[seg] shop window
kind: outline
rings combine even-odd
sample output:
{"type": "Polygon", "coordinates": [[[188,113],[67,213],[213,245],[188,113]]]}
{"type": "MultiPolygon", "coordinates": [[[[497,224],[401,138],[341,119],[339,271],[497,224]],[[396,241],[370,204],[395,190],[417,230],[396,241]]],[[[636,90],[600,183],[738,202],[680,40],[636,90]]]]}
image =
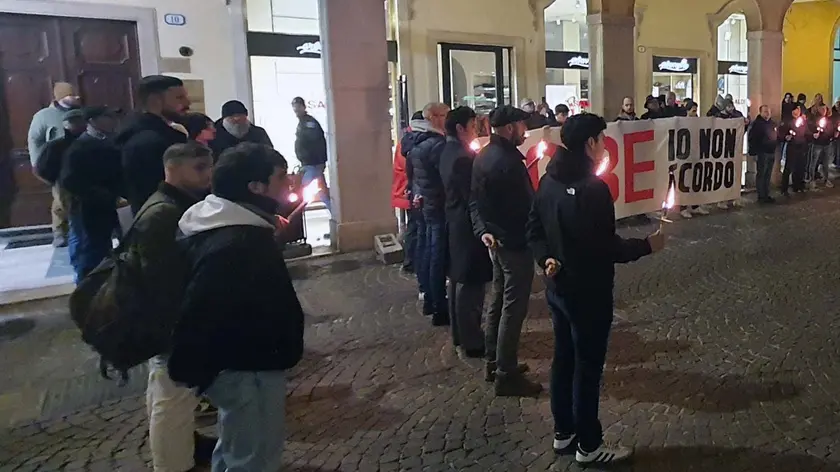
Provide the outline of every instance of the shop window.
{"type": "Polygon", "coordinates": [[[747,67],[748,53],[748,48],[746,17],[742,14],[733,14],[718,27],[717,44],[718,75],[717,88],[718,95],[724,96],[731,94],[736,108],[745,115],[750,115],[751,111],[748,105],[748,71],[747,67]]]}

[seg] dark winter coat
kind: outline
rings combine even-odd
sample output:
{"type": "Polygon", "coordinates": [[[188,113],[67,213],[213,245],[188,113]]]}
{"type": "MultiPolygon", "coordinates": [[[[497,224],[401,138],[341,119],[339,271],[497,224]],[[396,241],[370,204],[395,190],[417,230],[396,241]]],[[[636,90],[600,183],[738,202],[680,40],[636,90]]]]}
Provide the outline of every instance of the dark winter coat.
{"type": "Polygon", "coordinates": [[[550,120],[545,116],[539,113],[535,112],[530,114],[529,118],[526,121],[526,125],[528,130],[540,129],[546,126],[551,126],[552,124],[550,120]]]}
{"type": "Polygon", "coordinates": [[[184,213],[193,205],[199,202],[198,198],[162,181],[158,189],[145,203],[138,213],[129,241],[128,250],[136,254],[145,279],[149,285],[146,289],[149,293],[154,293],[156,298],[156,306],[163,310],[175,321],[180,309],[180,303],[186,283],[188,266],[185,253],[175,240],[179,231],[178,223],[184,213]]]}
{"type": "Polygon", "coordinates": [[[327,144],[324,131],[319,122],[312,116],[307,114],[300,118],[296,131],[295,148],[295,153],[297,158],[302,165],[319,165],[324,164],[328,161],[327,144]]]}
{"type": "Polygon", "coordinates": [[[755,156],[761,154],[771,154],[775,153],[778,141],[777,130],[777,125],[772,119],[766,120],[759,115],[753,123],[748,133],[748,145],[749,155],[755,156]]]}
{"type": "Polygon", "coordinates": [[[173,347],[168,364],[171,379],[205,391],[221,371],[276,371],[290,369],[298,363],[303,353],[304,316],[281,251],[275,241],[274,216],[254,206],[210,195],[185,213],[178,224],[184,238],[181,242],[188,258],[188,279],[180,312],[181,317],[173,337],[173,347]]]}
{"type": "Polygon", "coordinates": [[[123,192],[122,175],[119,151],[111,139],[100,139],[84,133],[69,146],[64,157],[59,182],[60,186],[68,193],[71,199],[71,206],[78,208],[83,207],[87,210],[103,210],[109,214],[115,210],[117,202],[123,192]]]}
{"type": "Polygon", "coordinates": [[[440,173],[440,157],[445,144],[445,137],[438,130],[434,130],[426,120],[412,120],[411,125],[411,131],[405,134],[401,141],[401,150],[411,164],[406,167],[414,195],[419,195],[422,199],[422,210],[426,213],[442,213],[445,205],[445,199],[444,188],[440,173]]]}
{"type": "Polygon", "coordinates": [[[526,225],[534,194],[533,186],[523,161],[524,157],[517,147],[510,141],[494,134],[476,158],[473,167],[471,194],[471,214],[475,235],[480,238],[484,234],[492,234],[501,245],[510,250],[527,250],[526,225]]]}
{"type": "Polygon", "coordinates": [[[667,105],[663,108],[663,112],[662,114],[666,117],[683,117],[687,116],[687,110],[683,107],[678,105],[668,106],[667,105]]]}
{"type": "Polygon", "coordinates": [[[214,160],[218,160],[219,156],[226,150],[244,142],[268,145],[274,147],[267,133],[264,128],[251,124],[247,133],[241,139],[236,137],[231,134],[224,128],[222,119],[215,121],[216,134],[215,139],[208,143],[209,146],[213,152],[214,160]]]}
{"type": "Polygon", "coordinates": [[[456,138],[448,137],[440,159],[440,170],[446,194],[446,218],[449,241],[449,276],[455,282],[469,284],[482,284],[492,281],[492,266],[487,248],[474,234],[470,214],[470,199],[473,162],[476,154],[456,138]]]}
{"type": "Polygon", "coordinates": [[[121,150],[123,171],[126,178],[125,186],[126,197],[131,205],[132,211],[136,214],[148,198],[157,190],[158,186],[164,179],[163,153],[174,144],[187,142],[188,138],[185,133],[173,127],[159,116],[149,113],[141,113],[134,116],[117,136],[116,143],[121,150]]]}
{"type": "Polygon", "coordinates": [[[543,268],[548,257],[557,260],[562,266],[550,287],[567,296],[581,296],[581,300],[600,298],[612,298],[615,271],[614,264],[634,261],[651,253],[650,244],[644,239],[625,239],[616,234],[614,203],[608,185],[593,173],[591,164],[585,155],[574,159],[567,159],[562,148],[549,164],[546,174],[542,177],[528,221],[528,240],[536,261],[543,268]],[[584,163],[580,168],[564,165],[564,161],[584,163]]]}
{"type": "Polygon", "coordinates": [[[835,133],[837,133],[837,128],[835,127],[831,117],[814,117],[808,120],[809,131],[808,136],[809,141],[816,145],[824,146],[830,144],[835,138],[835,133]],[[822,132],[819,129],[819,122],[821,118],[825,118],[825,126],[822,132]],[[814,137],[815,132],[819,137],[814,137]]]}
{"type": "Polygon", "coordinates": [[[796,125],[796,120],[792,119],[787,123],[780,126],[778,130],[778,140],[783,143],[788,142],[788,152],[793,151],[799,153],[803,153],[807,151],[809,141],[808,137],[809,127],[806,120],[803,117],[802,126],[798,127],[796,125]],[[787,136],[791,136],[791,140],[787,141],[787,136]],[[795,134],[791,135],[792,130],[795,134]]]}
{"type": "Polygon", "coordinates": [[[37,176],[53,185],[59,180],[65,156],[67,151],[71,145],[80,135],[71,133],[65,129],[63,136],[54,140],[47,142],[39,158],[36,162],[35,169],[37,176]]]}

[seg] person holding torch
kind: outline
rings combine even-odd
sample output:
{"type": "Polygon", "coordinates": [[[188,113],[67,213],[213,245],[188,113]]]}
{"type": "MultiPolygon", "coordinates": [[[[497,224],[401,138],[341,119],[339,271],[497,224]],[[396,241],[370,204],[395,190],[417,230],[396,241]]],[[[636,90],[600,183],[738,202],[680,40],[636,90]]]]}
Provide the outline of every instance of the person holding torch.
{"type": "Polygon", "coordinates": [[[788,190],[791,185],[791,178],[793,191],[798,193],[804,191],[805,187],[804,181],[808,150],[808,127],[802,114],[802,109],[798,107],[791,108],[792,119],[779,127],[778,137],[780,141],[787,143],[785,155],[785,164],[782,177],[781,190],[783,196],[789,196],[788,190]]]}
{"type": "Polygon", "coordinates": [[[603,443],[602,428],[598,418],[600,387],[613,313],[614,264],[631,262],[664,248],[665,240],[660,230],[643,239],[624,239],[616,233],[614,204],[608,185],[597,176],[595,170],[605,153],[605,120],[591,113],[570,117],[561,133],[561,138],[566,148],[559,148],[541,180],[528,220],[528,241],[537,263],[544,271],[546,282],[546,296],[554,327],[555,349],[551,371],[550,389],[554,428],[553,448],[557,454],[575,454],[577,462],[583,464],[605,464],[627,459],[633,452],[627,448],[603,443]]]}
{"type": "Polygon", "coordinates": [[[816,187],[817,171],[822,165],[821,177],[825,186],[829,188],[834,187],[830,179],[830,167],[832,159],[832,143],[838,134],[838,130],[834,125],[830,118],[830,109],[824,105],[820,105],[813,107],[816,111],[814,118],[810,123],[809,141],[813,142],[806,172],[806,181],[810,175],[811,177],[809,185],[812,189],[816,187]]]}

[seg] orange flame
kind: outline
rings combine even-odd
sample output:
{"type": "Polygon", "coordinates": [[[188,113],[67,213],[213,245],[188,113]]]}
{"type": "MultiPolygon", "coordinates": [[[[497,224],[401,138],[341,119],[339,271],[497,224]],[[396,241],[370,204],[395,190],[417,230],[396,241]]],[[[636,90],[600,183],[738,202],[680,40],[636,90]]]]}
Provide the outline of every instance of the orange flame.
{"type": "Polygon", "coordinates": [[[826,124],[826,120],[825,118],[821,118],[819,122],[819,127],[821,128],[825,128],[826,124]]]}
{"type": "Polygon", "coordinates": [[[597,177],[598,176],[599,176],[606,172],[609,166],[610,160],[608,156],[602,159],[595,173],[597,177]]]}
{"type": "Polygon", "coordinates": [[[802,126],[804,122],[803,118],[802,117],[798,117],[795,123],[795,124],[797,128],[802,126]]]}
{"type": "Polygon", "coordinates": [[[320,191],[319,181],[314,179],[311,183],[304,187],[302,193],[304,202],[308,204],[312,202],[317,196],[320,191]]]}
{"type": "Polygon", "coordinates": [[[290,203],[294,203],[298,201],[299,200],[299,196],[295,193],[290,193],[288,199],[288,200],[290,203]]]}
{"type": "Polygon", "coordinates": [[[662,208],[667,211],[673,208],[675,201],[675,187],[673,184],[669,186],[669,190],[666,197],[665,201],[663,201],[662,208]]]}
{"type": "Polygon", "coordinates": [[[476,139],[471,142],[469,146],[471,150],[475,151],[473,152],[478,152],[482,147],[478,139],[476,139]]]}

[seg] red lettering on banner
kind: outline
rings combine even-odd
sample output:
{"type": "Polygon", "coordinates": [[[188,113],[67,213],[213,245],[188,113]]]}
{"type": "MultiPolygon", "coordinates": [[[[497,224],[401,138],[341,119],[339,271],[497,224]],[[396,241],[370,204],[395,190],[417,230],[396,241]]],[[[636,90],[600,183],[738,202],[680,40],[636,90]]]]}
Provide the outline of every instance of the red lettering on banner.
{"type": "MultiPolygon", "coordinates": [[[[532,185],[535,190],[538,188],[540,179],[539,166],[539,162],[541,158],[538,154],[539,142],[535,145],[530,147],[527,152],[525,158],[525,163],[532,185]]],[[[546,141],[546,149],[542,159],[552,159],[558,147],[557,145],[546,141]]]]}
{"type": "Polygon", "coordinates": [[[613,172],[617,167],[619,158],[618,145],[614,138],[609,137],[605,137],[605,148],[609,158],[609,163],[607,169],[599,176],[609,187],[612,196],[613,202],[617,201],[620,192],[619,185],[619,177],[613,172]]]}
{"type": "Polygon", "coordinates": [[[637,191],[635,188],[635,175],[642,173],[654,171],[655,167],[655,161],[651,160],[639,162],[635,162],[635,144],[645,142],[649,142],[654,140],[654,130],[647,130],[624,135],[625,171],[625,202],[630,203],[643,200],[652,199],[654,196],[654,189],[646,189],[637,191]]]}

